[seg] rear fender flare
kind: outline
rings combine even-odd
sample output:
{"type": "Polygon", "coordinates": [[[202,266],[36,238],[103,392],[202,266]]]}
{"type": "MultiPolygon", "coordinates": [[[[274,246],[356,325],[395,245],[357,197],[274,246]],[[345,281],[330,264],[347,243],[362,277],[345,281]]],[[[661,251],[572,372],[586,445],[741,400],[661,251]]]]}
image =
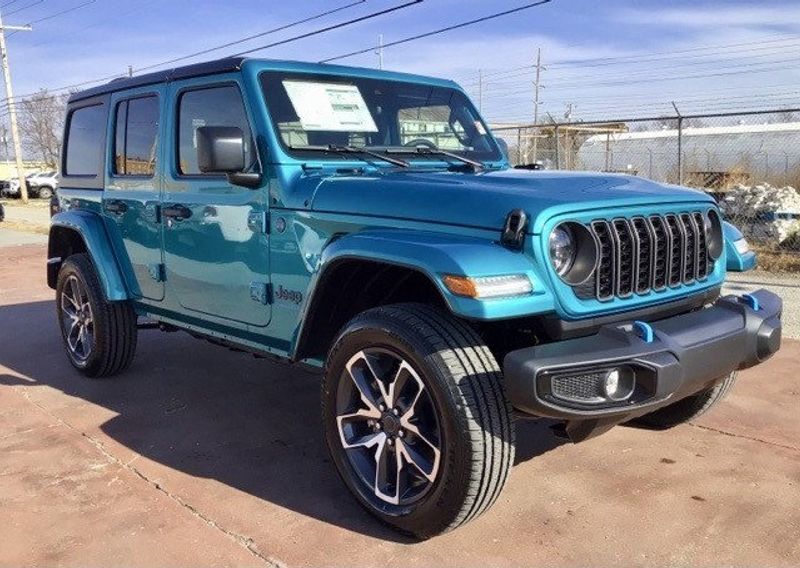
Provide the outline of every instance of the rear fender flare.
{"type": "Polygon", "coordinates": [[[55,287],[58,272],[62,263],[66,258],[65,244],[62,238],[65,230],[78,235],[93,263],[106,300],[111,301],[131,300],[132,296],[125,283],[121,269],[102,219],[98,214],[87,211],[65,211],[52,216],[48,249],[48,284],[51,288],[55,287]]]}

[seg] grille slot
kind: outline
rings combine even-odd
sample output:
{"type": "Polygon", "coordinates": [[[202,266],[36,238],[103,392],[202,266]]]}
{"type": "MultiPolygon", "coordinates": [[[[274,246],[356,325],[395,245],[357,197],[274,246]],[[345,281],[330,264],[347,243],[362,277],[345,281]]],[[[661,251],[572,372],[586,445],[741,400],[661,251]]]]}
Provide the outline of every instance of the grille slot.
{"type": "Polygon", "coordinates": [[[564,400],[581,403],[597,403],[605,400],[603,386],[604,384],[605,372],[589,372],[576,375],[565,375],[553,377],[551,384],[552,394],[556,397],[564,400]]]}
{"type": "MultiPolygon", "coordinates": [[[[713,262],[708,254],[704,213],[697,211],[676,214],[656,215],[593,221],[588,225],[596,237],[599,246],[598,265],[593,282],[595,299],[608,300],[614,297],[624,298],[672,287],[687,285],[706,278],[713,268],[713,262]]],[[[591,297],[591,292],[584,286],[574,291],[582,298],[591,297]]]]}

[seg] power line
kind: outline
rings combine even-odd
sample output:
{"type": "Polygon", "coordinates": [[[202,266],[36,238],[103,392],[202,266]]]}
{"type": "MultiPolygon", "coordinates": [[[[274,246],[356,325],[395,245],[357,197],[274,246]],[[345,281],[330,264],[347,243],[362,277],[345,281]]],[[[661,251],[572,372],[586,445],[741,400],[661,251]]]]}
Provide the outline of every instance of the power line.
{"type": "MultiPolygon", "coordinates": [[[[384,49],[395,46],[458,29],[497,18],[515,13],[542,5],[550,2],[552,0],[539,0],[539,1],[531,3],[512,9],[471,20],[413,36],[385,44],[381,47],[384,49]]],[[[374,51],[377,47],[373,46],[367,48],[336,56],[321,60],[320,63],[327,63],[374,51]]]]}
{"type": "Polygon", "coordinates": [[[27,9],[42,3],[46,0],[36,0],[30,4],[12,11],[5,14],[4,16],[7,17],[20,12],[27,9]]]}
{"type": "MultiPolygon", "coordinates": [[[[127,76],[127,73],[121,72],[110,75],[50,89],[49,92],[53,93],[77,89],[83,87],[94,84],[108,81],[122,77],[127,76]]],[[[365,15],[355,20],[351,20],[330,26],[324,29],[324,31],[353,24],[357,21],[361,21],[372,18],[416,4],[420,3],[425,0],[415,0],[384,10],[365,15]]],[[[318,34],[323,33],[323,29],[314,31],[287,39],[268,46],[262,46],[249,51],[258,50],[303,38],[318,34]]],[[[153,69],[167,64],[175,59],[173,59],[167,61],[154,64],[144,67],[136,69],[137,72],[153,69]]],[[[38,93],[27,93],[27,94],[16,96],[13,100],[18,100],[36,95],[38,93]]],[[[303,20],[316,17],[312,16],[303,20]]],[[[286,25],[298,25],[294,23],[286,25]]]]}
{"type": "Polygon", "coordinates": [[[29,21],[28,24],[33,24],[38,23],[52,19],[79,9],[94,3],[97,1],[95,0],[89,0],[87,1],[75,6],[56,12],[44,17],[29,21]]]}
{"type": "MultiPolygon", "coordinates": [[[[557,60],[548,65],[552,68],[573,69],[589,68],[610,65],[635,65],[643,63],[660,62],[672,60],[686,61],[686,59],[703,58],[766,50],[780,51],[797,47],[800,40],[800,36],[785,36],[779,39],[721,45],[661,52],[645,53],[636,55],[589,59],[557,60]],[[747,45],[784,43],[791,41],[791,45],[776,46],[772,45],[765,45],[761,47],[752,47],[744,49],[727,49],[747,45]],[[699,53],[692,55],[676,57],[676,54],[701,50],[707,50],[707,53],[699,53]],[[636,58],[640,61],[627,61],[636,58]],[[668,57],[660,57],[664,54],[668,57]]],[[[507,79],[524,75],[526,69],[528,74],[533,73],[536,65],[524,65],[505,70],[499,70],[488,73],[484,72],[484,80],[489,77],[497,77],[501,79],[507,79]],[[510,74],[523,71],[515,75],[510,74]]],[[[474,80],[462,82],[463,86],[475,84],[474,80]]],[[[752,57],[761,57],[765,55],[753,55],[752,57]]]]}
{"type": "Polygon", "coordinates": [[[210,48],[205,49],[150,66],[141,68],[136,70],[137,72],[151,69],[159,66],[171,64],[202,55],[244,43],[251,40],[289,29],[293,27],[325,17],[364,3],[367,0],[358,0],[348,4],[332,9],[283,25],[233,41],[210,48]]]}
{"type": "Polygon", "coordinates": [[[253,48],[247,50],[234,55],[239,56],[278,46],[324,33],[368,20],[418,4],[425,0],[411,0],[411,1],[363,16],[316,30],[297,36],[276,42],[253,48]]]}
{"type": "MultiPolygon", "coordinates": [[[[34,24],[49,20],[74,11],[96,2],[96,0],[89,0],[83,3],[72,7],[49,15],[44,17],[40,18],[27,22],[28,26],[34,24]]],[[[15,30],[6,36],[9,37],[17,33],[15,30]]]]}

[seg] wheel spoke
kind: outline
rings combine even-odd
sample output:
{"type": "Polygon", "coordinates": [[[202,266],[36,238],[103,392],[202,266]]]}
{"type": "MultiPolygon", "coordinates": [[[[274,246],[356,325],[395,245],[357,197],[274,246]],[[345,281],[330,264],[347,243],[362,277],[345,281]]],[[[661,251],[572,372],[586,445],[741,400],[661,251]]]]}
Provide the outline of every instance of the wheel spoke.
{"type": "Polygon", "coordinates": [[[74,320],[71,324],[69,329],[67,333],[67,342],[69,347],[72,352],[76,352],[81,327],[77,320],[74,320]]]}
{"type": "Polygon", "coordinates": [[[400,498],[399,499],[400,472],[402,467],[400,455],[394,447],[383,441],[379,445],[375,455],[376,467],[375,482],[374,489],[377,496],[382,499],[393,504],[399,504],[400,498]]]}
{"type": "Polygon", "coordinates": [[[88,356],[93,349],[94,343],[94,339],[93,332],[91,328],[91,322],[88,322],[83,328],[84,332],[83,347],[84,356],[88,356]]]}
{"type": "Polygon", "coordinates": [[[380,386],[380,381],[374,373],[364,352],[362,351],[352,357],[346,366],[349,375],[353,383],[359,392],[362,401],[370,411],[380,413],[378,407],[380,403],[379,396],[375,393],[370,383],[375,380],[380,386]],[[365,376],[364,367],[365,367],[371,377],[365,376]],[[363,367],[355,364],[363,361],[365,364],[363,367]]]}
{"type": "Polygon", "coordinates": [[[76,277],[73,276],[69,281],[72,299],[77,308],[80,308],[84,302],[82,294],[81,287],[76,277]]]}
{"type": "Polygon", "coordinates": [[[369,448],[375,445],[378,441],[381,435],[385,438],[385,434],[381,432],[374,432],[368,422],[370,420],[378,420],[380,417],[380,412],[376,409],[360,409],[353,413],[341,415],[337,417],[337,425],[342,443],[345,448],[365,447],[369,448]]]}
{"type": "Polygon", "coordinates": [[[412,395],[410,400],[405,406],[401,418],[407,421],[414,417],[414,413],[420,398],[425,391],[425,385],[414,370],[406,365],[408,373],[403,384],[404,390],[410,390],[412,385],[417,390],[412,395]]]}
{"type": "Polygon", "coordinates": [[[422,448],[402,440],[398,440],[398,455],[402,454],[406,462],[411,465],[428,480],[432,482],[435,478],[438,471],[440,454],[439,450],[420,437],[427,446],[422,448]],[[423,453],[429,453],[430,457],[423,456],[423,453]],[[420,452],[419,449],[425,449],[425,452],[420,452]]]}

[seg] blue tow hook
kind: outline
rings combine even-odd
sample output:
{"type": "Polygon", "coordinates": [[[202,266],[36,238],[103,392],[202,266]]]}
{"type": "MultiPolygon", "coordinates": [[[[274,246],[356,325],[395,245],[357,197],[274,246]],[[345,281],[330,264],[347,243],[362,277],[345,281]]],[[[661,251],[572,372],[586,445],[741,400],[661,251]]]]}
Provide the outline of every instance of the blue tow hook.
{"type": "Polygon", "coordinates": [[[755,311],[760,311],[760,305],[758,299],[754,295],[748,294],[742,294],[741,297],[743,301],[755,311]]]}
{"type": "Polygon", "coordinates": [[[655,338],[655,334],[653,329],[648,323],[641,321],[633,321],[633,329],[642,340],[646,343],[653,343],[655,338]]]}

